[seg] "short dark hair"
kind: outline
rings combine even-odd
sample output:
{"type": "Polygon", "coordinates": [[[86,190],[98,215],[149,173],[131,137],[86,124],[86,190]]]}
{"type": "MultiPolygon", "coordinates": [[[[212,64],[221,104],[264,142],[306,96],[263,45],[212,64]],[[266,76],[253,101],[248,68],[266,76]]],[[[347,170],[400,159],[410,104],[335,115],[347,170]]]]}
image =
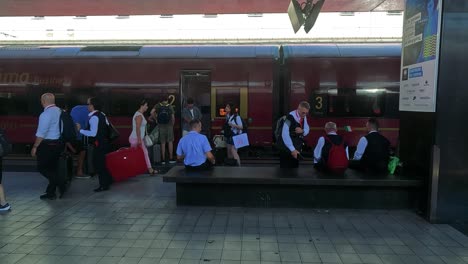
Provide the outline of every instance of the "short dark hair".
{"type": "Polygon", "coordinates": [[[193,119],[195,120],[191,120],[189,124],[191,129],[194,129],[197,125],[201,123],[202,122],[198,119],[193,119]]]}
{"type": "Polygon", "coordinates": [[[93,106],[95,110],[102,111],[102,104],[100,100],[96,97],[91,97],[93,98],[89,98],[89,104],[93,106]]]}
{"type": "Polygon", "coordinates": [[[377,119],[375,118],[371,118],[368,120],[368,124],[373,128],[376,130],[380,129],[379,128],[379,123],[377,119]]]}
{"type": "Polygon", "coordinates": [[[188,98],[187,100],[187,104],[193,104],[194,102],[193,98],[188,98]]]}
{"type": "Polygon", "coordinates": [[[140,107],[146,105],[144,104],[148,104],[148,100],[146,99],[142,99],[139,103],[137,107],[140,108],[140,107]]]}

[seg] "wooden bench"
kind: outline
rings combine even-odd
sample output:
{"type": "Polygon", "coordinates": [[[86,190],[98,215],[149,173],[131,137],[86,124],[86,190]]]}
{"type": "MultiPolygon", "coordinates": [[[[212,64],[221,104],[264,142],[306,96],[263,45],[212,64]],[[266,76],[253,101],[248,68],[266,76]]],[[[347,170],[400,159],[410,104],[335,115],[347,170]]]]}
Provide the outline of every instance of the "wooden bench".
{"type": "Polygon", "coordinates": [[[163,178],[163,182],[176,182],[177,205],[218,206],[275,207],[345,208],[382,209],[397,209],[416,208],[419,204],[423,181],[419,179],[390,175],[371,175],[352,170],[347,170],[344,175],[329,175],[318,172],[311,166],[304,166],[297,169],[281,169],[277,167],[215,167],[209,171],[193,172],[188,172],[181,166],[175,166],[163,178]]]}

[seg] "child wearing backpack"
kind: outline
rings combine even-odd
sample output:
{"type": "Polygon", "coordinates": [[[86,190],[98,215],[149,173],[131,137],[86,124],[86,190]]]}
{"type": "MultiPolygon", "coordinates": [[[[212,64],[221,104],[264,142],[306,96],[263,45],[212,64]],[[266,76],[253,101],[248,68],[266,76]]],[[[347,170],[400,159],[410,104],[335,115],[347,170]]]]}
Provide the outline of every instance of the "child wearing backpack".
{"type": "Polygon", "coordinates": [[[314,151],[314,166],[317,170],[324,171],[328,171],[334,173],[343,173],[347,169],[349,156],[348,153],[348,148],[345,144],[344,140],[341,136],[337,134],[337,127],[335,123],[331,122],[327,122],[325,125],[326,136],[320,137],[317,143],[316,147],[314,151]]]}

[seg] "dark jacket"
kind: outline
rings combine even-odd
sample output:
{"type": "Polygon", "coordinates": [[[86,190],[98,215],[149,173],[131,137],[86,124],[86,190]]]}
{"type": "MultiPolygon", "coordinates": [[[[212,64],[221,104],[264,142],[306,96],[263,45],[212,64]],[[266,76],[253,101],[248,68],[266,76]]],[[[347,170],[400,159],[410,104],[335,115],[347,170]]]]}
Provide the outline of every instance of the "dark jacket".
{"type": "Polygon", "coordinates": [[[389,159],[390,149],[390,144],[389,140],[376,131],[365,136],[368,143],[361,159],[361,163],[363,166],[372,170],[381,171],[386,171],[389,159]]]}

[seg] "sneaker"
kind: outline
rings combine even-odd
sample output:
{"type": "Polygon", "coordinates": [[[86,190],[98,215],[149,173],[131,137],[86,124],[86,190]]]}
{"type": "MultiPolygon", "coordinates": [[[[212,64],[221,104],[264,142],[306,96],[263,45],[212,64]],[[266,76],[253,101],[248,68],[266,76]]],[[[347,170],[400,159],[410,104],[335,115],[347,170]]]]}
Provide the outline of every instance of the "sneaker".
{"type": "Polygon", "coordinates": [[[0,205],[0,211],[7,211],[11,209],[11,206],[7,203],[3,205],[0,205]]]}
{"type": "Polygon", "coordinates": [[[176,160],[170,160],[169,163],[171,164],[175,164],[176,162],[176,160]]]}

